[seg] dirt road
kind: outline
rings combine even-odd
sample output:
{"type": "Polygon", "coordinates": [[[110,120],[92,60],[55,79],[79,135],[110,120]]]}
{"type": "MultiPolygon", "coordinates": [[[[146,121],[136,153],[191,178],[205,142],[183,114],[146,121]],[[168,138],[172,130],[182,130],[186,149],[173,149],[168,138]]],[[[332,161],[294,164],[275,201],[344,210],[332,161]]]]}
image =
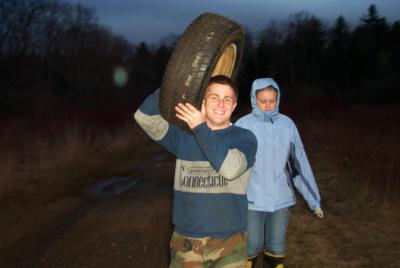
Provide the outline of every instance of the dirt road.
{"type": "MultiPolygon", "coordinates": [[[[168,267],[168,240],[172,231],[171,216],[172,180],[174,168],[174,158],[168,154],[165,159],[156,160],[140,171],[132,172],[130,176],[139,181],[132,188],[122,194],[107,198],[95,198],[87,196],[80,191],[70,195],[56,197],[45,202],[30,200],[24,203],[9,203],[1,205],[0,234],[0,266],[5,268],[38,267],[48,268],[52,267],[94,267],[98,268],[109,267],[168,267]]],[[[309,152],[311,160],[320,188],[326,217],[320,220],[312,214],[299,196],[297,205],[292,209],[288,238],[287,267],[400,267],[400,218],[395,203],[370,202],[366,203],[353,192],[358,186],[349,187],[355,175],[348,170],[333,169],[331,160],[317,161],[320,157],[326,158],[328,154],[325,147],[314,146],[309,152]],[[346,187],[341,186],[346,182],[346,187]]],[[[158,148],[160,154],[167,154],[158,148]]],[[[260,262],[257,267],[262,267],[260,262]]]]}

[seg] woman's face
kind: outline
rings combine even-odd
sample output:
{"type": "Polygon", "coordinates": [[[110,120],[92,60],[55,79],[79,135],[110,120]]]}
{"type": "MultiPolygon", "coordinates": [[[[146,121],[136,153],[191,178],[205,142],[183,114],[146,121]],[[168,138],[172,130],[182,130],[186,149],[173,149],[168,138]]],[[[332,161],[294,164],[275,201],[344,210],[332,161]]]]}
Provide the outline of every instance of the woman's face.
{"type": "Polygon", "coordinates": [[[256,92],[256,102],[258,107],[261,111],[266,112],[272,111],[275,109],[277,101],[277,92],[273,89],[269,88],[265,88],[267,89],[260,90],[256,92]]]}

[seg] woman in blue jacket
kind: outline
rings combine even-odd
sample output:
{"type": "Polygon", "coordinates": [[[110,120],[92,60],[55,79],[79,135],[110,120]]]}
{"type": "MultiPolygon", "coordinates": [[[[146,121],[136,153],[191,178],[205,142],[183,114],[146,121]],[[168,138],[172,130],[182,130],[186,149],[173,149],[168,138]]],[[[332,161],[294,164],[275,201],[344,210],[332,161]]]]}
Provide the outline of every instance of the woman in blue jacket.
{"type": "Polygon", "coordinates": [[[289,208],[295,204],[295,198],[294,187],[300,192],[310,208],[318,217],[323,218],[323,212],[320,207],[320,194],[297,128],[293,121],[288,117],[279,113],[280,90],[278,85],[272,78],[259,78],[252,83],[251,98],[252,112],[239,119],[235,125],[251,130],[257,138],[258,144],[256,159],[250,179],[247,192],[248,204],[248,267],[254,267],[257,255],[264,247],[264,267],[282,267],[285,254],[286,233],[290,214],[289,208]]]}

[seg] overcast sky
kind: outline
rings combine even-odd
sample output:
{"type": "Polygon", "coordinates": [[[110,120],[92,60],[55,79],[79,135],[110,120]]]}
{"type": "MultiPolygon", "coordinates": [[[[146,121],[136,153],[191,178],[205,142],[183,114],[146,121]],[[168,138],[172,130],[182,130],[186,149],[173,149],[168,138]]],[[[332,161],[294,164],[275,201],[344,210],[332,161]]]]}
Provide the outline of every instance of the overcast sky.
{"type": "Polygon", "coordinates": [[[297,12],[304,11],[316,16],[325,22],[331,24],[339,15],[343,15],[348,22],[354,25],[359,23],[359,19],[364,15],[371,4],[375,4],[380,15],[386,17],[389,22],[400,20],[400,0],[381,0],[377,1],[361,0],[142,0],[65,0],[71,3],[81,2],[86,6],[94,8],[101,24],[108,26],[115,33],[121,34],[130,41],[136,43],[142,41],[153,43],[170,34],[181,34],[193,19],[204,12],[212,12],[226,16],[236,21],[249,30],[254,33],[264,28],[270,20],[287,20],[289,15],[297,12]]]}

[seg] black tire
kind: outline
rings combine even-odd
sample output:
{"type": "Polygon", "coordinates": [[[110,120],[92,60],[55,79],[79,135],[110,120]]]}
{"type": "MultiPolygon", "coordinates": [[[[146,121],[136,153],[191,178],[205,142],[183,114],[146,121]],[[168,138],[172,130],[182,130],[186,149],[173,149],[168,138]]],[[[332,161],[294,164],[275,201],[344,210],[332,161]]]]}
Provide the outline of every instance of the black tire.
{"type": "Polygon", "coordinates": [[[205,90],[209,80],[213,76],[222,74],[235,79],[243,54],[245,42],[245,33],[241,26],[235,22],[220,15],[209,13],[204,13],[198,17],[189,25],[180,38],[169,60],[162,80],[160,92],[160,112],[163,118],[183,129],[189,130],[185,123],[176,118],[174,108],[178,102],[184,103],[188,102],[200,109],[205,90]]]}

